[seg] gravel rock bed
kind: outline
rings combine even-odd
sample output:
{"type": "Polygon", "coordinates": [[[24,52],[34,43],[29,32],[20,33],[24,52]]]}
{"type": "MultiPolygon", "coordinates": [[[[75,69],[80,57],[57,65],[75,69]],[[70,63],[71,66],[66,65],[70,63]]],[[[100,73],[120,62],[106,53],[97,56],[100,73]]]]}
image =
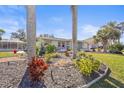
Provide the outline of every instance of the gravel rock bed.
{"type": "Polygon", "coordinates": [[[27,65],[26,61],[22,60],[21,61],[13,62],[1,62],[0,65],[0,88],[13,88],[18,87],[18,85],[20,82],[23,76],[23,75],[25,72],[27,65]]]}
{"type": "Polygon", "coordinates": [[[92,77],[86,77],[84,76],[79,72],[77,68],[75,68],[74,64],[71,64],[69,63],[63,66],[58,66],[60,67],[56,66],[50,65],[49,69],[46,71],[44,78],[45,79],[44,81],[44,85],[48,88],[80,88],[84,85],[91,81],[95,78],[99,76],[98,73],[95,73],[90,76],[92,77]]]}

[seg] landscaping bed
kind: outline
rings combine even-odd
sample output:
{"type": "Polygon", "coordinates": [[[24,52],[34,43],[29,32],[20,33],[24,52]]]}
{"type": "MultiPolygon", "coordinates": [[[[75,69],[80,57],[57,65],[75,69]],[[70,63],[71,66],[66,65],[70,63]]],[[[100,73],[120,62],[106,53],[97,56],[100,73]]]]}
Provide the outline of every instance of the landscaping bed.
{"type": "Polygon", "coordinates": [[[81,73],[80,72],[75,66],[72,61],[71,63],[69,63],[62,65],[57,65],[59,66],[52,64],[51,64],[49,68],[45,73],[44,81],[44,85],[48,88],[80,88],[85,87],[89,87],[93,84],[88,84],[93,82],[94,83],[98,81],[99,79],[98,80],[96,79],[106,74],[107,70],[107,67],[103,64],[101,64],[101,65],[98,72],[95,72],[90,75],[91,76],[86,76],[81,73]]]}
{"type": "Polygon", "coordinates": [[[21,80],[25,72],[27,65],[26,61],[22,60],[18,60],[20,61],[12,62],[1,62],[0,65],[0,88],[17,88],[19,83],[20,83],[21,80]]]}

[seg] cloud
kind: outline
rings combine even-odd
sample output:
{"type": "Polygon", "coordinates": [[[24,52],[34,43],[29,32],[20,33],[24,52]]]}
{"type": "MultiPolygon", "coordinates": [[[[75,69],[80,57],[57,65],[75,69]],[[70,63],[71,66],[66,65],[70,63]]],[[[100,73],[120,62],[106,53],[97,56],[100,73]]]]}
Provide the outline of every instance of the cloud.
{"type": "Polygon", "coordinates": [[[10,37],[10,33],[14,32],[21,28],[25,29],[25,27],[21,25],[24,23],[17,21],[19,20],[15,20],[10,18],[3,18],[5,19],[0,19],[1,20],[0,23],[0,28],[5,30],[6,32],[3,36],[3,38],[9,39],[10,37]],[[21,23],[21,24],[20,25],[20,23],[21,23]]]}
{"type": "Polygon", "coordinates": [[[70,34],[71,35],[67,30],[63,29],[55,29],[57,30],[53,30],[53,35],[54,33],[55,37],[62,38],[70,38],[70,34]]]}
{"type": "Polygon", "coordinates": [[[23,12],[24,8],[23,6],[17,5],[1,5],[0,7],[0,11],[6,15],[9,14],[13,14],[14,12],[14,14],[18,11],[23,12]]]}
{"type": "Polygon", "coordinates": [[[91,37],[96,34],[99,28],[98,26],[90,25],[92,24],[89,24],[85,25],[81,25],[83,26],[79,27],[78,32],[78,39],[82,39],[80,40],[85,39],[86,39],[91,37]]]}
{"type": "Polygon", "coordinates": [[[0,28],[5,30],[6,32],[3,36],[3,38],[8,38],[9,40],[10,36],[10,33],[13,32],[14,32],[21,28],[21,29],[25,29],[26,25],[26,20],[24,16],[24,13],[22,14],[19,13],[23,10],[22,8],[24,7],[20,6],[0,6],[0,14],[1,12],[3,16],[0,17],[0,28]]]}
{"type": "Polygon", "coordinates": [[[51,17],[50,20],[51,23],[62,23],[63,22],[63,18],[61,17],[51,17]]]}

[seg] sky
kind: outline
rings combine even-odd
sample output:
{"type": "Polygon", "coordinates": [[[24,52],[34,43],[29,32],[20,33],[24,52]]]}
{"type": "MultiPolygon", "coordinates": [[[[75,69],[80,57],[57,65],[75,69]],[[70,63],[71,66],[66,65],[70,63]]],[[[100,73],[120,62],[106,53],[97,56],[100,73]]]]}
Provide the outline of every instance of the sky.
{"type": "MultiPolygon", "coordinates": [[[[96,34],[99,28],[104,25],[108,22],[113,21],[119,22],[123,22],[124,20],[124,6],[97,6],[91,6],[82,5],[78,6],[78,32],[77,34],[78,40],[83,40],[91,37],[96,34]]],[[[70,39],[72,36],[72,21],[71,10],[70,6],[65,5],[65,6],[60,5],[56,6],[52,5],[50,6],[46,6],[40,5],[42,6],[36,6],[36,33],[38,37],[41,34],[52,34],[56,37],[61,38],[65,38],[70,39]]],[[[8,39],[10,38],[11,32],[15,32],[19,29],[23,29],[26,30],[26,11],[25,6],[11,6],[13,5],[7,6],[2,6],[1,4],[0,9],[0,28],[5,30],[6,32],[3,36],[3,38],[8,39]]],[[[124,42],[124,36],[122,36],[121,41],[124,42]]]]}

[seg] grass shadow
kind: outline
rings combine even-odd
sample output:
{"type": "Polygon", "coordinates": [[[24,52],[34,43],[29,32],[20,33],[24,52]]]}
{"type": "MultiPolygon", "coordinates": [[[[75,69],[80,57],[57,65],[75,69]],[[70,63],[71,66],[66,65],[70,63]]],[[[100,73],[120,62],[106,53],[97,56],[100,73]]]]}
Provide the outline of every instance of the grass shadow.
{"type": "Polygon", "coordinates": [[[111,70],[109,68],[107,75],[99,81],[92,85],[90,88],[124,88],[124,83],[120,82],[120,81],[113,78],[114,77],[109,76],[111,72],[111,70]]]}

